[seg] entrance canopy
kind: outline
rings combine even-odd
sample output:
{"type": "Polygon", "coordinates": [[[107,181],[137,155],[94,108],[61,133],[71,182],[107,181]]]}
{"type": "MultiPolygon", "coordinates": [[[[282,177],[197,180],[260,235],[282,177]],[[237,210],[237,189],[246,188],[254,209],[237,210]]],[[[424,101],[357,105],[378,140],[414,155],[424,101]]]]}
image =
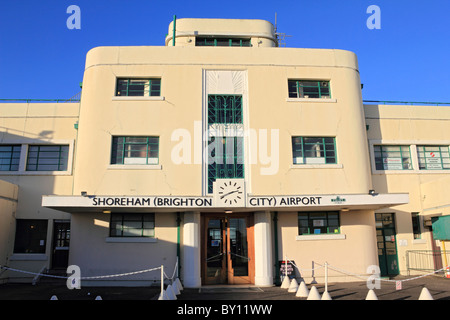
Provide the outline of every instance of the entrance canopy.
{"type": "Polygon", "coordinates": [[[278,211],[345,210],[372,210],[405,204],[409,203],[409,195],[405,193],[397,194],[345,194],[323,195],[279,195],[257,196],[248,195],[242,198],[242,202],[229,202],[224,205],[220,195],[210,196],[120,196],[94,195],[72,196],[43,196],[41,206],[61,211],[71,213],[114,211],[146,212],[183,211],[221,211],[225,210],[244,211],[258,211],[269,210],[278,211]]]}

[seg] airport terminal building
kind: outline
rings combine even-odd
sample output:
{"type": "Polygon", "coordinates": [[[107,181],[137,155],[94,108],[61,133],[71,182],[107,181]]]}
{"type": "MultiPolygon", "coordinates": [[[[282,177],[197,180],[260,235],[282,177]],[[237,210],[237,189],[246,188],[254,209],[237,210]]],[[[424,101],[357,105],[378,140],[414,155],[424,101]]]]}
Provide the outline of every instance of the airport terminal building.
{"type": "MultiPolygon", "coordinates": [[[[450,155],[450,109],[443,106],[363,103],[362,88],[356,54],[345,50],[292,48],[280,47],[273,24],[262,20],[180,19],[170,23],[164,46],[114,47],[96,47],[87,54],[80,101],[63,103],[0,103],[0,264],[16,269],[40,273],[79,265],[83,277],[130,273],[163,265],[170,273],[176,269],[184,287],[198,287],[213,284],[246,284],[270,286],[280,282],[280,262],[286,259],[295,262],[295,277],[322,282],[324,271],[313,267],[327,263],[349,273],[329,271],[330,281],[356,281],[350,274],[368,275],[368,266],[377,265],[384,276],[441,268],[446,264],[445,255],[434,254],[430,265],[415,268],[409,259],[414,253],[444,251],[443,242],[433,238],[433,221],[450,214],[450,155]]],[[[161,280],[158,271],[115,278],[101,278],[84,282],[93,285],[148,285],[161,280]]],[[[0,271],[0,282],[30,282],[34,276],[12,271],[0,271]]]]}

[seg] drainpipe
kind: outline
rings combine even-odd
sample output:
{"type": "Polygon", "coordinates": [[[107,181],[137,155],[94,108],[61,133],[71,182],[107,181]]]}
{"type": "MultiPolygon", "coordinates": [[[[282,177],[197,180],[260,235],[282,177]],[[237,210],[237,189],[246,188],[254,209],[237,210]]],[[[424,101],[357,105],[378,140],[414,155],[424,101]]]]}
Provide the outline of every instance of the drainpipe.
{"type": "Polygon", "coordinates": [[[174,15],[173,18],[173,33],[172,46],[175,46],[175,42],[176,26],[176,15],[174,15]]]}
{"type": "Polygon", "coordinates": [[[277,226],[278,216],[277,218],[278,212],[274,212],[273,225],[274,233],[273,231],[274,237],[274,241],[275,251],[274,255],[275,265],[275,285],[281,285],[280,278],[279,268],[278,261],[278,239],[277,226]]]}

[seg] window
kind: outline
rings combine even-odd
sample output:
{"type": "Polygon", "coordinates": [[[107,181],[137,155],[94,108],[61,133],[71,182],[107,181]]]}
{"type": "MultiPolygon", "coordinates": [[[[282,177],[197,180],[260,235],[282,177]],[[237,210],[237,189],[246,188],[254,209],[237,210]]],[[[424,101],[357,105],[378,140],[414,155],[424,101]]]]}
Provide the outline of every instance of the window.
{"type": "Polygon", "coordinates": [[[0,171],[18,171],[19,167],[21,147],[21,145],[0,145],[0,171]]]}
{"type": "Polygon", "coordinates": [[[155,164],[159,164],[159,137],[113,137],[112,142],[112,147],[111,164],[142,165],[155,164]]]}
{"type": "Polygon", "coordinates": [[[110,237],[155,237],[155,220],[154,213],[144,213],[140,214],[128,213],[112,213],[110,223],[110,237]]]}
{"type": "Polygon", "coordinates": [[[412,223],[414,239],[420,239],[421,237],[420,222],[420,218],[419,213],[411,213],[412,219],[412,223]]]}
{"type": "Polygon", "coordinates": [[[296,164],[336,164],[336,154],[335,137],[292,137],[293,163],[296,164]]]}
{"type": "Polygon", "coordinates": [[[243,137],[232,136],[228,137],[210,137],[208,144],[208,193],[213,193],[213,183],[216,179],[225,178],[244,178],[244,158],[243,137]]]}
{"type": "Polygon", "coordinates": [[[288,88],[289,98],[331,98],[330,89],[330,82],[328,81],[299,80],[288,80],[288,88]]]}
{"type": "Polygon", "coordinates": [[[14,253],[45,253],[47,234],[47,226],[48,222],[47,220],[21,219],[16,219],[16,228],[14,249],[14,253]]]}
{"type": "Polygon", "coordinates": [[[208,124],[243,123],[242,104],[242,95],[208,95],[208,124]]]}
{"type": "Polygon", "coordinates": [[[117,79],[116,96],[161,96],[161,79],[117,79]]]}
{"type": "Polygon", "coordinates": [[[196,46],[215,46],[236,47],[249,47],[251,46],[250,41],[250,39],[240,38],[236,38],[216,37],[196,37],[196,46]]]}
{"type": "Polygon", "coordinates": [[[376,170],[412,170],[412,165],[410,151],[410,146],[389,146],[375,145],[374,148],[375,162],[376,170]]]}
{"type": "Polygon", "coordinates": [[[28,148],[28,154],[26,168],[27,171],[68,171],[68,163],[69,145],[30,145],[28,148]]]}
{"type": "Polygon", "coordinates": [[[417,146],[418,157],[419,167],[420,170],[439,170],[450,169],[450,163],[449,146],[417,146]]]}
{"type": "Polygon", "coordinates": [[[340,234],[340,228],[339,213],[334,211],[325,212],[298,212],[298,229],[299,235],[324,234],[340,234]]]}

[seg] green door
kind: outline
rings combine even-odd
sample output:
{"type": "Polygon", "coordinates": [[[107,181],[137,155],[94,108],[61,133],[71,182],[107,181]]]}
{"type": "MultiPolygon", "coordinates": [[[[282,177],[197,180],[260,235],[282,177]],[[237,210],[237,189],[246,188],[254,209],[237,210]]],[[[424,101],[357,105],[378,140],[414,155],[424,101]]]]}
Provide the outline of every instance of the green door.
{"type": "Polygon", "coordinates": [[[376,224],[377,242],[379,263],[381,276],[394,276],[399,274],[398,258],[397,254],[396,241],[395,218],[394,213],[376,213],[376,224]]]}

